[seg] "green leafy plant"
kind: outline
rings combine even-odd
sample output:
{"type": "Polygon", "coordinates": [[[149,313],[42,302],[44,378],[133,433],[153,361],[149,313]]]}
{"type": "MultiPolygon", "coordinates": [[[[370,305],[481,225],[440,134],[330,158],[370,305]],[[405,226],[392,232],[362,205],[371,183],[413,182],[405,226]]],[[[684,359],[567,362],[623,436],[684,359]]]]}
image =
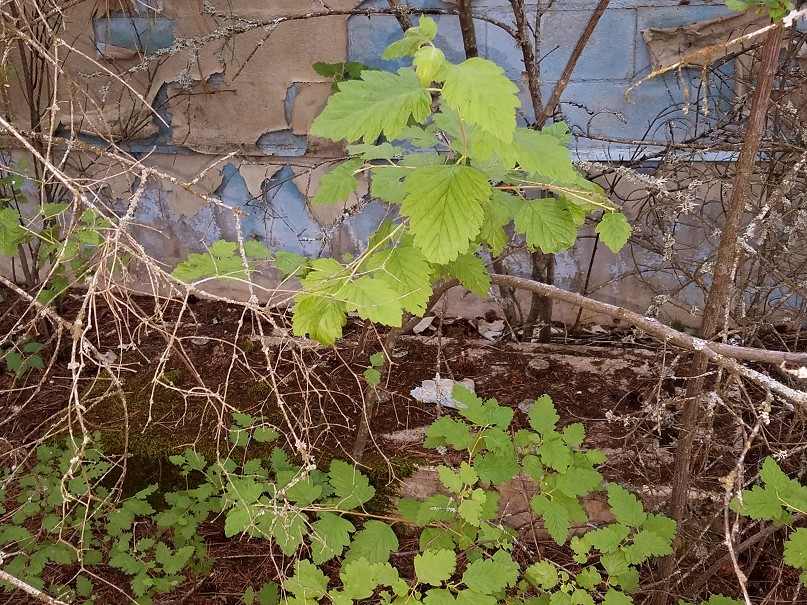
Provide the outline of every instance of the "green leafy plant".
{"type": "MultiPolygon", "coordinates": [[[[422,500],[401,499],[397,513],[379,516],[364,510],[376,492],[367,477],[352,465],[334,458],[324,470],[293,462],[283,450],[275,446],[268,457],[248,456],[253,443],[271,443],[279,434],[264,418],[235,412],[229,433],[230,455],[213,461],[190,448],[169,458],[188,482],[187,488],[164,493],[165,507],[158,512],[148,501],[158,487],[149,485],[125,500],[99,483],[113,468],[97,447],[98,434],[81,441],[68,440],[63,446],[39,446],[36,466],[13,477],[7,468],[1,486],[17,485],[0,499],[6,505],[12,493],[16,503],[0,527],[0,548],[15,554],[3,569],[33,586],[87,605],[93,603],[93,567],[103,565],[122,571],[129,579],[129,589],[136,603],[150,604],[156,595],[173,591],[190,576],[208,572],[212,564],[200,531],[201,524],[220,517],[225,537],[245,536],[272,541],[285,556],[293,558],[290,574],[279,582],[246,589],[244,603],[310,605],[323,602],[347,605],[372,597],[380,603],[469,604],[628,604],[639,583],[638,567],[651,557],[669,553],[675,525],[670,519],[645,512],[637,498],[616,484],[607,485],[607,499],[616,521],[576,536],[587,519],[581,499],[605,488],[597,466],[606,460],[598,450],[582,450],[585,429],[578,423],[559,428],[559,417],[549,396],[538,398],[528,414],[528,428],[513,429],[514,412],[491,399],[484,401],[459,386],[452,396],[462,405],[455,416],[442,416],[428,428],[424,445],[441,451],[455,462],[436,467],[442,489],[422,500]],[[533,479],[532,510],[558,545],[565,546],[573,564],[542,558],[524,565],[513,557],[517,534],[503,523],[498,487],[519,476],[533,479]],[[392,523],[403,523],[419,529],[419,549],[413,560],[414,577],[406,579],[390,561],[400,544],[392,523]],[[46,585],[43,575],[47,566],[78,564],[84,569],[68,583],[46,585]],[[150,531],[135,530],[145,520],[150,531]]],[[[384,356],[377,356],[371,363],[380,367],[384,356]]]]}
{"type": "Polygon", "coordinates": [[[333,89],[338,91],[338,84],[343,81],[359,79],[363,71],[370,69],[365,65],[361,63],[352,61],[346,62],[331,63],[323,62],[315,62],[312,67],[317,74],[323,77],[333,79],[333,89]]]}
{"type": "MultiPolygon", "coordinates": [[[[46,585],[42,577],[45,566],[81,564],[85,569],[104,564],[121,570],[131,578],[131,589],[138,603],[150,604],[152,594],[171,591],[187,578],[181,573],[186,567],[200,574],[209,564],[202,538],[196,534],[185,541],[167,538],[167,529],[161,535],[145,536],[134,531],[137,519],[154,515],[155,511],[146,499],[156,491],[157,485],[150,485],[129,498],[116,502],[113,494],[99,482],[112,470],[112,464],[104,458],[96,444],[101,435],[95,434],[85,441],[67,440],[63,446],[40,445],[36,452],[37,464],[16,482],[16,508],[0,526],[0,548],[14,554],[3,567],[4,571],[39,589],[88,605],[95,601],[91,576],[83,573],[76,575],[70,584],[46,585]]],[[[7,590],[13,588],[0,581],[0,587],[7,590]]],[[[3,486],[11,479],[7,470],[3,486]]]]}
{"type": "Polygon", "coordinates": [[[800,580],[807,587],[807,528],[801,527],[793,529],[792,526],[796,519],[795,515],[799,514],[803,515],[807,514],[807,487],[788,477],[772,457],[768,457],[764,460],[760,473],[761,484],[743,491],[740,498],[735,498],[732,503],[732,509],[752,519],[759,519],[787,525],[791,527],[784,545],[783,558],[784,563],[801,570],[800,580]]]}
{"type": "Polygon", "coordinates": [[[370,366],[364,371],[363,375],[368,385],[375,387],[380,384],[382,375],[381,371],[386,363],[386,359],[383,352],[377,352],[370,356],[370,366]]]}
{"type": "Polygon", "coordinates": [[[238,243],[221,240],[212,244],[206,253],[192,253],[171,272],[173,276],[185,282],[191,282],[207,277],[215,277],[229,279],[246,279],[248,271],[254,268],[253,260],[264,260],[270,258],[271,253],[265,245],[253,240],[244,241],[243,248],[247,261],[240,255],[238,243]]]}
{"type": "Polygon", "coordinates": [[[781,20],[795,8],[794,3],[790,0],[726,0],[725,4],[730,9],[741,12],[752,9],[761,14],[767,12],[773,20],[781,20]]]}
{"type": "MultiPolygon", "coordinates": [[[[371,196],[397,208],[399,218],[383,223],[370,238],[366,249],[360,256],[340,262],[332,258],[310,259],[278,251],[273,260],[286,276],[298,275],[303,288],[293,308],[293,332],[330,344],[340,337],[348,312],[355,312],[363,319],[400,328],[404,312],[422,316],[436,280],[455,278],[472,291],[484,297],[492,283],[486,266],[491,258],[502,253],[509,240],[505,227],[511,224],[530,246],[551,254],[572,246],[590,211],[604,212],[596,229],[605,245],[616,251],[625,244],[632,231],[626,219],[597,186],[584,178],[573,166],[567,146],[571,137],[565,124],[557,123],[538,131],[517,126],[518,89],[496,64],[478,57],[453,65],[432,42],[437,30],[434,20],[421,16],[419,24],[386,49],[384,59],[411,58],[413,65],[393,73],[371,70],[357,72],[338,84],[338,90],[312,125],[310,134],[347,143],[350,157],[323,176],[311,201],[313,205],[345,203],[360,187],[359,177],[369,179],[371,196]]],[[[183,281],[243,272],[244,263],[229,243],[227,254],[195,255],[173,271],[183,281]]]]}
{"type": "Polygon", "coordinates": [[[27,339],[24,339],[4,351],[0,348],[0,357],[4,358],[7,369],[18,378],[22,377],[29,369],[44,369],[44,362],[39,352],[43,345],[39,342],[27,339]]]}
{"type": "Polygon", "coordinates": [[[399,207],[400,219],[383,224],[370,239],[366,252],[344,265],[333,259],[311,260],[294,308],[293,330],[329,344],[340,336],[346,313],[355,310],[361,318],[400,327],[403,312],[422,315],[435,279],[455,277],[472,291],[484,296],[490,285],[485,260],[503,251],[508,239],[503,227],[512,222],[516,232],[524,235],[528,245],[552,254],[572,245],[589,211],[604,210],[605,215],[596,229],[605,243],[615,251],[626,243],[631,227],[597,186],[584,179],[572,165],[566,145],[571,140],[564,124],[556,124],[539,131],[517,127],[515,110],[520,105],[516,87],[494,63],[478,57],[453,65],[432,42],[437,30],[434,20],[422,16],[419,25],[406,31],[403,39],[392,44],[383,54],[386,59],[411,57],[414,65],[395,72],[362,71],[360,79],[342,82],[311,128],[311,134],[349,143],[350,158],[324,176],[312,200],[313,205],[343,203],[359,188],[358,175],[368,175],[372,196],[399,207]],[[529,192],[549,192],[553,197],[530,200],[529,192]]]}
{"type": "Polygon", "coordinates": [[[112,227],[112,222],[92,208],[80,209],[71,204],[60,202],[51,202],[39,204],[28,204],[21,190],[23,165],[17,167],[17,172],[11,173],[0,179],[0,187],[7,192],[0,200],[0,255],[19,259],[24,272],[29,289],[39,288],[37,298],[40,303],[47,304],[65,294],[72,279],[76,283],[82,283],[93,270],[92,258],[99,246],[103,243],[106,230],[112,227]],[[47,271],[46,284],[40,284],[41,271],[47,271]]]}

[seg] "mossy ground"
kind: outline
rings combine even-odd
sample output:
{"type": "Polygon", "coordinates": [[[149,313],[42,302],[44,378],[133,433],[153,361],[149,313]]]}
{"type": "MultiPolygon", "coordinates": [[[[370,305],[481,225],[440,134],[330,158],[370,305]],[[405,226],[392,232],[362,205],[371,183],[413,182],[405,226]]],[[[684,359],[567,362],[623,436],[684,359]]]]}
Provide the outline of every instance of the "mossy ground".
{"type": "MultiPolygon", "coordinates": [[[[229,425],[222,427],[212,406],[206,410],[194,405],[180,387],[188,381],[180,368],[163,371],[155,384],[150,373],[139,373],[125,378],[123,395],[111,388],[111,380],[100,378],[81,396],[85,400],[95,400],[87,419],[100,431],[102,452],[114,457],[126,455],[126,475],[123,486],[123,496],[130,496],[152,484],[159,485],[152,502],[158,508],[162,506],[162,493],[194,487],[170,460],[171,456],[182,453],[189,448],[203,455],[209,461],[229,456],[238,461],[256,458],[268,460],[278,442],[260,443],[252,440],[246,448],[234,447],[228,436],[229,425]]],[[[418,467],[419,461],[416,456],[404,453],[386,457],[376,453],[368,453],[363,460],[361,469],[376,489],[376,495],[368,505],[368,512],[387,513],[394,507],[399,491],[399,481],[411,475],[418,467]]],[[[284,421],[279,409],[271,403],[271,385],[265,380],[243,381],[237,389],[231,389],[231,399],[242,403],[242,407],[253,407],[256,400],[264,400],[261,409],[263,421],[274,426],[283,434],[284,421]]],[[[327,471],[334,456],[327,452],[334,451],[322,447],[316,463],[321,470],[327,471]]]]}

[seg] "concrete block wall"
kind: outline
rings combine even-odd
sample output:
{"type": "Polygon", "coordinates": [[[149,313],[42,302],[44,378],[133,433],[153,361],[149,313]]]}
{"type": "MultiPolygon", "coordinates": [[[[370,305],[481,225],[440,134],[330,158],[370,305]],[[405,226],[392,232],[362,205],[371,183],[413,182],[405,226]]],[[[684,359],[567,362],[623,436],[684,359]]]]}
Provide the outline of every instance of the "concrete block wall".
{"type": "MultiPolygon", "coordinates": [[[[256,1],[210,0],[204,6],[217,8],[217,16],[204,11],[202,0],[149,0],[158,12],[98,14],[94,2],[79,3],[66,14],[64,39],[84,53],[69,56],[65,66],[75,83],[61,88],[86,114],[77,122],[66,112],[62,119],[62,132],[79,131],[84,139],[100,143],[112,139],[160,173],[190,180],[203,171],[196,189],[246,213],[240,222],[244,237],[263,241],[272,248],[314,255],[357,251],[389,210],[375,201],[353,215],[341,218],[341,209],[312,208],[307,202],[331,159],[341,155],[341,147],[308,135],[307,128],[326,102],[332,84],[311,69],[314,61],[358,61],[373,67],[393,69],[397,63],[381,61],[383,49],[402,34],[394,16],[358,14],[290,20],[267,26],[272,18],[321,11],[323,4],[315,0],[256,1]],[[148,63],[148,70],[139,70],[143,56],[173,47],[179,49],[148,63]],[[125,86],[109,74],[122,75],[125,86]]],[[[665,142],[671,133],[692,133],[698,108],[683,113],[684,87],[690,86],[694,101],[701,71],[685,69],[681,81],[675,74],[645,82],[625,100],[626,89],[650,71],[648,54],[640,33],[643,28],[684,25],[730,13],[720,0],[612,0],[562,97],[562,113],[576,133],[608,138],[665,142]]],[[[166,178],[152,176],[137,210],[138,234],[148,252],[169,267],[220,238],[235,239],[237,224],[232,216],[166,178]]],[[[592,0],[563,0],[546,11],[540,21],[543,94],[546,99],[596,3],[592,0]]],[[[491,22],[476,20],[480,53],[498,63],[524,89],[520,52],[511,36],[491,22]]],[[[97,158],[92,161],[93,178],[105,178],[104,196],[123,209],[140,181],[97,158]]],[[[580,159],[619,160],[645,152],[635,145],[578,137],[572,153],[580,159]]],[[[557,277],[559,285],[578,290],[591,252],[586,245],[559,255],[557,277]]],[[[598,292],[603,299],[643,311],[651,297],[627,282],[610,284],[598,292]]],[[[441,15],[437,43],[452,61],[464,59],[457,17],[441,15]]],[[[629,251],[616,256],[601,249],[593,284],[607,284],[632,263],[629,251]]],[[[480,0],[472,3],[477,14],[514,25],[507,0],[480,0]]],[[[388,6],[386,0],[328,0],[330,9],[345,10],[388,6]]],[[[452,1],[410,0],[416,8],[454,8],[452,1]]],[[[529,98],[522,92],[522,121],[533,119],[529,98]]],[[[15,101],[24,125],[25,107],[18,94],[15,101]]],[[[278,276],[268,271],[267,285],[278,276]]]]}

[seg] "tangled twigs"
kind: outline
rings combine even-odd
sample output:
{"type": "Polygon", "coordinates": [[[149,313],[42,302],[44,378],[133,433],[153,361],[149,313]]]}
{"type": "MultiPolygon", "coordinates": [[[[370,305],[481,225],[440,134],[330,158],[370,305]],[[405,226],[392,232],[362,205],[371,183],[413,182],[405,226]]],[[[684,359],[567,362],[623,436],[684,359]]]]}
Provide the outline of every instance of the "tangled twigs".
{"type": "Polygon", "coordinates": [[[546,284],[527,279],[507,275],[493,274],[490,279],[494,285],[526,290],[612,317],[622,319],[665,343],[703,354],[710,362],[752,381],[761,387],[802,406],[807,407],[807,392],[791,388],[762,373],[742,365],[738,360],[775,364],[792,363],[807,367],[807,354],[782,351],[772,351],[707,341],[676,330],[657,321],[626,309],[602,302],[546,284]]]}

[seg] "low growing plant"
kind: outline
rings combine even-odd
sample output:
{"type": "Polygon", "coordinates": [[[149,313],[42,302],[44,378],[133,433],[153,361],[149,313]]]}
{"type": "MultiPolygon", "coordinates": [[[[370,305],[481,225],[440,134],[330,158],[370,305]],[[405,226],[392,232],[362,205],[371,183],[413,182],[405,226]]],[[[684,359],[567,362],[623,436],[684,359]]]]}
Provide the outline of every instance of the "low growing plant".
{"type": "Polygon", "coordinates": [[[188,480],[188,489],[164,493],[166,507],[158,513],[148,501],[157,488],[154,484],[121,501],[99,482],[113,470],[97,446],[98,434],[80,443],[68,439],[63,447],[39,446],[36,466],[26,473],[6,471],[4,484],[17,502],[0,524],[0,546],[7,557],[4,570],[31,585],[87,605],[94,600],[92,576],[80,570],[69,583],[46,586],[42,576],[46,566],[82,564],[78,569],[91,571],[101,564],[118,569],[130,578],[129,590],[137,603],[150,604],[156,594],[171,592],[188,577],[208,572],[212,564],[200,533],[201,524],[222,516],[224,536],[271,540],[284,555],[294,558],[293,572],[278,585],[271,583],[248,590],[244,600],[268,605],[279,600],[296,605],[320,603],[351,604],[372,596],[383,603],[498,603],[551,604],[628,603],[639,582],[638,567],[650,557],[668,553],[676,525],[667,518],[645,512],[636,497],[612,483],[606,494],[616,521],[570,539],[572,524],[587,521],[581,498],[604,487],[597,466],[606,460],[600,452],[580,448],[586,433],[579,423],[559,429],[557,412],[547,395],[538,399],[528,414],[529,427],[512,432],[513,410],[458,388],[453,395],[463,406],[457,417],[443,416],[429,427],[424,446],[438,449],[457,462],[437,467],[443,489],[422,501],[403,499],[397,514],[377,516],[364,509],[376,493],[368,478],[352,465],[333,459],[327,471],[293,463],[282,449],[275,447],[268,459],[249,457],[250,444],[272,442],[279,433],[262,419],[238,412],[229,431],[230,455],[212,462],[190,448],[170,458],[188,480]],[[497,487],[517,477],[535,482],[531,507],[558,545],[568,545],[569,561],[557,562],[547,558],[522,564],[516,554],[516,533],[503,524],[497,487]],[[414,559],[414,577],[404,578],[390,560],[400,547],[394,524],[417,528],[420,547],[414,559]],[[338,568],[339,581],[333,581],[322,567],[338,568]]]}

